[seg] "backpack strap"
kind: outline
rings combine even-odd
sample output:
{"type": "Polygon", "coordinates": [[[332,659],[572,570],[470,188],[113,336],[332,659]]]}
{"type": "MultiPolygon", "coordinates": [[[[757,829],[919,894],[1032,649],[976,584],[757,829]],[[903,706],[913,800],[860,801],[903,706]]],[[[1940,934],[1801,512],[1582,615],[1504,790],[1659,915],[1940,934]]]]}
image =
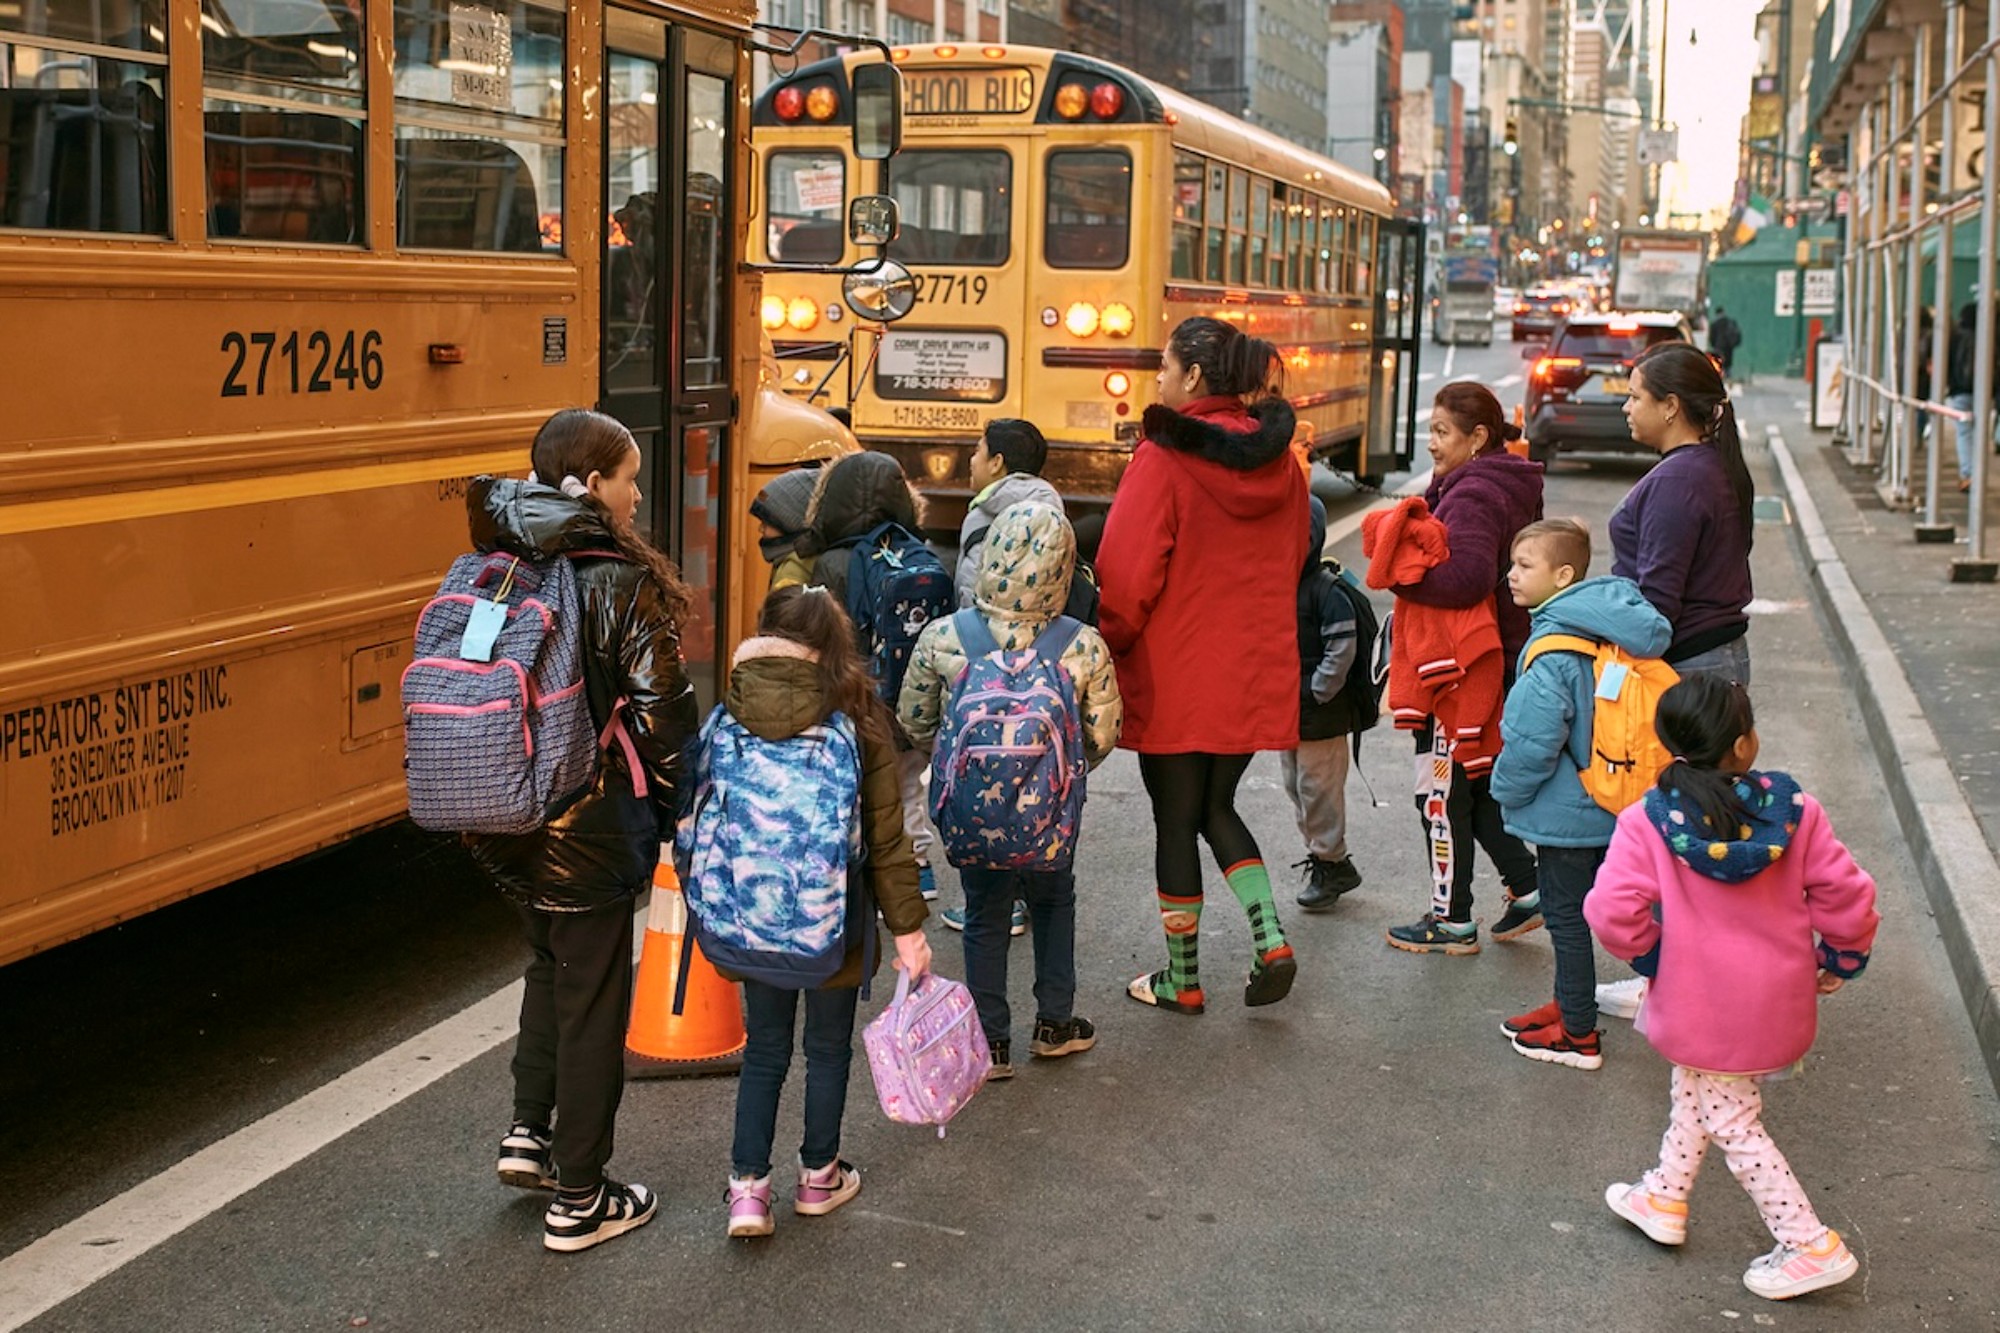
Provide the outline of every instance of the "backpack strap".
{"type": "Polygon", "coordinates": [[[969,661],[989,654],[999,650],[999,646],[980,612],[972,607],[954,612],[953,622],[958,631],[961,644],[969,661]]]}
{"type": "Polygon", "coordinates": [[[1557,633],[1541,636],[1531,641],[1527,646],[1520,668],[1524,673],[1538,658],[1548,652],[1557,651],[1576,652],[1594,659],[1601,645],[1597,641],[1575,635],[1557,633]]]}
{"type": "Polygon", "coordinates": [[[598,750],[603,751],[609,749],[615,739],[626,759],[635,798],[646,799],[648,789],[643,767],[634,741],[623,720],[623,713],[630,702],[626,697],[621,696],[613,702],[610,719],[598,737],[598,750]]]}
{"type": "Polygon", "coordinates": [[[1059,615],[1052,619],[1031,645],[1034,651],[1051,663],[1059,663],[1062,656],[1083,627],[1081,622],[1065,615],[1059,615]]]}

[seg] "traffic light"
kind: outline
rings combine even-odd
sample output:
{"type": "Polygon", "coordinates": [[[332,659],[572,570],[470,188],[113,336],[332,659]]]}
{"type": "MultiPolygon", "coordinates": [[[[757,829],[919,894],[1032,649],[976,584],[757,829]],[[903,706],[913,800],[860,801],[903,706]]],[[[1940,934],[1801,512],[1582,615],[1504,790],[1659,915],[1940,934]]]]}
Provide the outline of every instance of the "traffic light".
{"type": "Polygon", "coordinates": [[[1519,150],[1519,131],[1517,118],[1510,116],[1506,119],[1503,147],[1503,151],[1510,156],[1516,155],[1519,150]]]}

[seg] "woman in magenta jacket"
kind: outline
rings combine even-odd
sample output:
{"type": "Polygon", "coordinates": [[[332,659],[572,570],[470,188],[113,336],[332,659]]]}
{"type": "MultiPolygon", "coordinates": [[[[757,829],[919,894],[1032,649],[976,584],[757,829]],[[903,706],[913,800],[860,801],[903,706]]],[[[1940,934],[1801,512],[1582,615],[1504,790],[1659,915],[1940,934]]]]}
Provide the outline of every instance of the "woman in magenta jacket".
{"type": "Polygon", "coordinates": [[[1290,991],[1297,965],[1283,933],[1261,852],[1233,805],[1236,788],[1255,751],[1295,748],[1299,723],[1295,609],[1297,571],[1305,564],[1309,516],[1306,481],[1289,453],[1295,414],[1282,398],[1264,397],[1246,407],[1243,396],[1262,392],[1275,349],[1222,321],[1195,316],[1179,325],[1168,340],[1157,382],[1159,402],[1144,413],[1144,434],[1119,485],[1098,553],[1102,631],[1113,653],[1126,712],[1122,746],[1136,750],[1155,818],[1157,898],[1168,948],[1168,966],[1133,980],[1127,993],[1138,1002],[1182,1013],[1201,1013],[1206,1005],[1196,963],[1203,880],[1196,837],[1205,840],[1252,925],[1256,953],[1243,996],[1247,1005],[1274,1004],[1290,991]]]}

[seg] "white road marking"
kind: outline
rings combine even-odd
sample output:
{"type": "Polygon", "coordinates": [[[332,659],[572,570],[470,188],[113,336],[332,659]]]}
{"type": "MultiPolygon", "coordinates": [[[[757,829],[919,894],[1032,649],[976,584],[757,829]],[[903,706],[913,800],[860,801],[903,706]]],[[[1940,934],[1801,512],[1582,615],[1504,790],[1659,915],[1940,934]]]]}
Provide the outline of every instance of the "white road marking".
{"type": "Polygon", "coordinates": [[[1494,388],[1505,388],[1522,383],[1524,376],[1517,372],[1500,378],[1494,383],[1494,388]]]}
{"type": "Polygon", "coordinates": [[[1393,492],[1384,494],[1362,509],[1329,523],[1324,550],[1358,532],[1367,514],[1391,506],[1403,497],[1423,494],[1431,480],[1432,470],[1428,470],[1412,477],[1393,492]]]}
{"type": "Polygon", "coordinates": [[[112,1199],[0,1261],[0,1333],[19,1328],[417,1092],[512,1037],[517,1030],[522,984],[518,981],[112,1199]]]}
{"type": "Polygon", "coordinates": [[[1432,371],[1420,371],[1417,378],[1419,382],[1425,382],[1438,378],[1438,372],[1432,371]]]}
{"type": "Polygon", "coordinates": [[[945,1225],[868,1210],[850,1208],[847,1212],[852,1216],[929,1230],[961,1238],[968,1236],[967,1231],[945,1225]]]}
{"type": "Polygon", "coordinates": [[[1448,346],[1441,373],[1447,380],[1452,375],[1457,347],[1455,343],[1448,346]]]}

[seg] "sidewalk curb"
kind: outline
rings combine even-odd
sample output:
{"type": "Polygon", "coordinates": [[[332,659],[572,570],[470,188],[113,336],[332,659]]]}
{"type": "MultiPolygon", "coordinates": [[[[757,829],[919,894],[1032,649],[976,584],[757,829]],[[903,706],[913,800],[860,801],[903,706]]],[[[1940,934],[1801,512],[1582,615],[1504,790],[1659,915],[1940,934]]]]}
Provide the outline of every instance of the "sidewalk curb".
{"type": "Polygon", "coordinates": [[[2000,927],[2000,869],[1897,656],[1853,580],[1821,517],[1777,425],[1765,427],[1795,518],[1795,545],[1841,658],[1858,676],[1857,701],[1889,795],[1930,903],[1991,1082],[2000,1091],[2000,927]]]}

